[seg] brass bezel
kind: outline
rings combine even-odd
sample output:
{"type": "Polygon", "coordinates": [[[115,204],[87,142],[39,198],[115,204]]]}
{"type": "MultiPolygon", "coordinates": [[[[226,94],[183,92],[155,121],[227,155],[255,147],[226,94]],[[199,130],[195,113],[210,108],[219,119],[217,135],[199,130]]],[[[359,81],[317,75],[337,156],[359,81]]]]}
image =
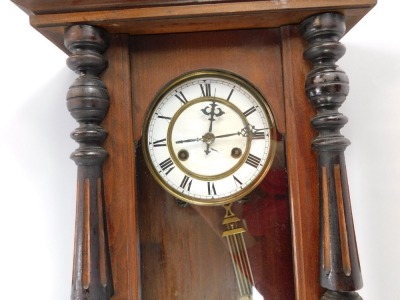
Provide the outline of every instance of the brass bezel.
{"type": "MultiPolygon", "coordinates": [[[[168,193],[181,200],[191,204],[206,206],[217,206],[227,204],[242,199],[258,186],[260,182],[264,179],[272,164],[275,155],[276,147],[276,126],[272,111],[268,105],[266,100],[258,90],[249,82],[240,76],[228,71],[216,69],[203,69],[186,73],[167,83],[156,96],[149,107],[146,113],[142,130],[142,144],[145,161],[153,177],[168,193]],[[261,172],[257,175],[251,183],[236,193],[225,197],[209,199],[198,198],[181,193],[167,184],[159,174],[156,168],[151,161],[148,146],[148,137],[147,133],[149,128],[151,116],[153,115],[155,109],[160,101],[176,87],[188,81],[199,79],[204,77],[222,79],[230,81],[242,87],[253,96],[267,117],[270,133],[270,149],[266,160],[261,172]]],[[[248,154],[248,152],[246,155],[242,155],[244,161],[248,154]]]]}

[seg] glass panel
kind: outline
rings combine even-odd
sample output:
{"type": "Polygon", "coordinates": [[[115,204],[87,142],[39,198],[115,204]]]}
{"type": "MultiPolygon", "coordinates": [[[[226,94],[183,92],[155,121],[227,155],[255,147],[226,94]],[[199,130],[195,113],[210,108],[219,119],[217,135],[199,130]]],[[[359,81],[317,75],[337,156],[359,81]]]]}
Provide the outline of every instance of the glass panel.
{"type": "Polygon", "coordinates": [[[175,199],[163,190],[153,179],[146,167],[140,149],[137,150],[138,175],[138,190],[139,202],[138,206],[141,260],[141,290],[142,300],[164,299],[191,300],[210,299],[243,300],[247,299],[260,300],[294,300],[294,288],[288,190],[288,185],[285,165],[284,144],[281,137],[278,137],[277,150],[273,165],[263,182],[244,200],[233,204],[231,208],[188,205],[175,199]]]}

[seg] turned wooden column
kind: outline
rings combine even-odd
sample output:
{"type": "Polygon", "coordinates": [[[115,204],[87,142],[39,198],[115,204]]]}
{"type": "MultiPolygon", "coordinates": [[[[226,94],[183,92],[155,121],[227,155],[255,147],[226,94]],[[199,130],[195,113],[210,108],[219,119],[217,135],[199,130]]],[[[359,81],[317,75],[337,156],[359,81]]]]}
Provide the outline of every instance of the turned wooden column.
{"type": "Polygon", "coordinates": [[[319,172],[320,224],[320,285],[328,290],[321,299],[344,299],[353,300],[362,298],[354,291],[362,288],[362,280],[353,223],[344,152],[350,141],[340,134],[340,130],[347,122],[347,117],[337,111],[345,100],[349,90],[349,84],[347,76],[335,63],[345,54],[345,48],[339,41],[346,31],[345,22],[343,15],[332,13],[327,13],[308,18],[302,24],[302,33],[309,46],[304,53],[304,57],[312,63],[313,67],[306,80],[306,92],[309,99],[317,111],[317,115],[312,120],[312,126],[320,133],[313,141],[313,147],[318,152],[319,172]]]}
{"type": "Polygon", "coordinates": [[[96,27],[84,25],[75,25],[66,29],[64,39],[65,45],[72,54],[67,61],[67,65],[79,75],[70,88],[67,95],[67,107],[71,114],[79,123],[79,127],[71,133],[71,137],[79,144],[79,148],[72,153],[71,157],[78,166],[76,220],[72,287],[71,300],[109,300],[113,294],[113,288],[107,237],[106,215],[104,203],[103,178],[102,165],[108,155],[101,145],[107,134],[100,125],[107,112],[109,104],[109,95],[107,89],[98,76],[107,66],[107,60],[101,55],[107,49],[107,40],[105,32],[96,27]]]}

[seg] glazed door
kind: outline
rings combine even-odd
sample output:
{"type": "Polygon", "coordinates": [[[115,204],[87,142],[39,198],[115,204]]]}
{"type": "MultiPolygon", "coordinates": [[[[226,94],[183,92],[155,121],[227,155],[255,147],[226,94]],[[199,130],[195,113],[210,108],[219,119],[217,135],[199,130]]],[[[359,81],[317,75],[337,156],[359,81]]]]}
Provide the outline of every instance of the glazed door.
{"type": "Polygon", "coordinates": [[[143,123],[142,116],[160,89],[175,77],[190,71],[207,68],[213,68],[233,72],[249,81],[262,93],[272,110],[277,124],[277,149],[273,165],[261,184],[244,199],[233,204],[229,212],[234,214],[241,220],[234,225],[243,230],[241,234],[230,237],[222,236],[229,229],[222,223],[228,211],[223,207],[209,207],[190,205],[176,199],[163,190],[152,177],[144,162],[140,141],[142,132],[140,127],[135,128],[137,189],[137,213],[139,218],[141,294],[143,300],[160,299],[251,299],[246,295],[253,295],[254,299],[294,299],[294,289],[288,183],[285,153],[285,129],[280,36],[278,30],[245,30],[241,31],[141,36],[131,38],[131,65],[134,113],[133,119],[143,123]]]}

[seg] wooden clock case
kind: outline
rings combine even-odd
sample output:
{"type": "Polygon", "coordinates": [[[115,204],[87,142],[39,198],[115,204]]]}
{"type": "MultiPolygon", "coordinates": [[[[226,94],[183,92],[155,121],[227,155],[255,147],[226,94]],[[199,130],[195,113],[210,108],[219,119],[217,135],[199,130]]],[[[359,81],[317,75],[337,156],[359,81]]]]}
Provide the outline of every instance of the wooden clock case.
{"type": "Polygon", "coordinates": [[[145,113],[152,100],[164,85],[181,74],[194,70],[208,68],[228,70],[244,77],[255,85],[266,98],[274,114],[283,145],[281,150],[286,164],[288,199],[287,203],[288,229],[292,273],[286,275],[292,283],[294,298],[299,299],[361,299],[356,292],[362,285],[352,219],[343,152],[349,143],[338,131],[348,120],[337,111],[349,91],[347,77],[334,63],[345,53],[339,39],[375,5],[374,0],[330,1],[192,1],[186,0],[164,1],[77,1],[13,0],[30,15],[31,24],[56,45],[71,55],[67,65],[80,75],[68,91],[67,100],[68,109],[80,125],[71,135],[81,146],[71,155],[78,167],[77,206],[72,299],[141,299],[144,284],[152,284],[140,277],[140,242],[148,228],[157,228],[159,220],[153,219],[165,213],[177,213],[156,204],[145,204],[142,198],[169,197],[159,192],[153,195],[148,191],[157,190],[156,183],[150,179],[140,155],[140,142],[145,113]],[[149,209],[159,215],[145,215],[149,209]]]}

